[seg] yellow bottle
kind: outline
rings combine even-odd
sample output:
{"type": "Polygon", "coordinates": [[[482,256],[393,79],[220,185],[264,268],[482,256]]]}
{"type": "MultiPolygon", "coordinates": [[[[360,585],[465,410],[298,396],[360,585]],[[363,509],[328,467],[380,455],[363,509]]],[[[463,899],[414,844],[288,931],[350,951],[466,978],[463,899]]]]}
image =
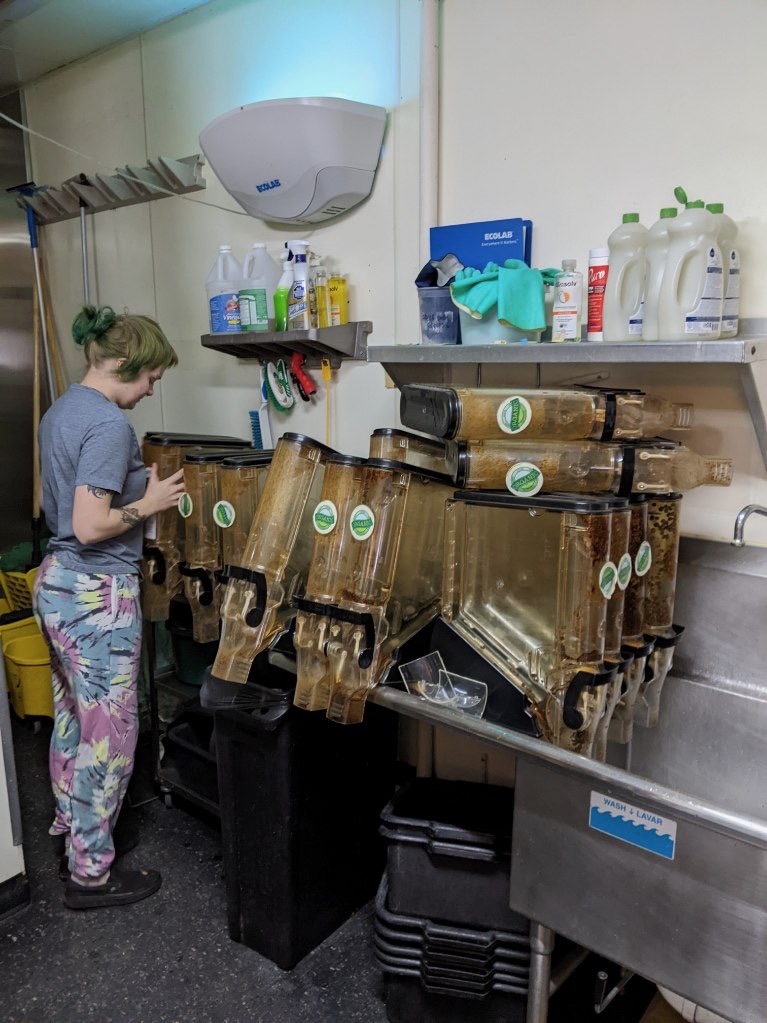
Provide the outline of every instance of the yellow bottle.
{"type": "Polygon", "coordinates": [[[348,308],[347,289],[345,276],[341,275],[335,275],[329,278],[328,284],[330,295],[330,319],[331,325],[339,325],[348,323],[348,308]]]}
{"type": "Polygon", "coordinates": [[[317,325],[321,328],[327,327],[331,325],[331,301],[327,271],[324,267],[319,266],[315,268],[314,277],[314,283],[317,311],[317,325]]]}

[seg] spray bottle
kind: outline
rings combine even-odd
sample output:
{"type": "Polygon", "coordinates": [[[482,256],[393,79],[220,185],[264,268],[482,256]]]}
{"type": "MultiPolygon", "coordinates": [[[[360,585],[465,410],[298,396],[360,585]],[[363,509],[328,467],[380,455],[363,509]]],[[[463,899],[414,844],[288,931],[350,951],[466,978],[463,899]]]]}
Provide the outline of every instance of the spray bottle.
{"type": "Polygon", "coordinates": [[[290,253],[284,252],[279,256],[283,263],[282,272],[274,296],[275,331],[285,331],[290,330],[288,312],[290,296],[294,281],[293,272],[293,264],[290,258],[290,253]]]}
{"type": "Polygon", "coordinates": [[[308,329],[312,326],[309,299],[309,270],[307,262],[307,251],[309,242],[300,240],[289,240],[288,246],[293,255],[294,264],[293,269],[293,282],[288,301],[288,321],[290,330],[308,329]]]}

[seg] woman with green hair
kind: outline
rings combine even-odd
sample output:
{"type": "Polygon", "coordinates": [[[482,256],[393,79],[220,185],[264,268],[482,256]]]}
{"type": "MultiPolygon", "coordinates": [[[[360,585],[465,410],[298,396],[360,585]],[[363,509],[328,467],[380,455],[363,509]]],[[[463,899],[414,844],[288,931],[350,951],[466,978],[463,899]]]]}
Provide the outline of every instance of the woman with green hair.
{"type": "Polygon", "coordinates": [[[116,313],[109,307],[85,306],[73,321],[73,339],[84,348],[87,368],[81,383],[72,385],[44,414],[39,431],[44,513],[52,536],[36,578],[33,601],[36,617],[50,650],[54,701],[54,723],[49,759],[56,814],[49,833],[64,836],[69,873],[63,901],[72,910],[129,904],[153,894],[162,884],[158,871],[125,871],[116,866],[112,831],[131,776],[138,733],[137,683],[142,639],[139,580],[144,520],[176,505],[183,488],[183,470],[161,481],[155,464],[147,473],[134,429],[124,412],[149,395],[165,370],[177,364],[177,356],[158,324],[146,316],[116,313]]]}

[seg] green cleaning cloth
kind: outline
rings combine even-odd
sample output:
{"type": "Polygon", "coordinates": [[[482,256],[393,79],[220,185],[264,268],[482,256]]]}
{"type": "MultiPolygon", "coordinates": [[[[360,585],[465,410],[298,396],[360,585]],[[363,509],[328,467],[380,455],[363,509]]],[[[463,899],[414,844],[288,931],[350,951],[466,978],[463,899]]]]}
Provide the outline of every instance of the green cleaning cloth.
{"type": "Polygon", "coordinates": [[[509,259],[499,269],[498,280],[497,317],[500,324],[504,326],[511,326],[524,331],[535,331],[545,329],[546,323],[544,297],[544,284],[552,284],[563,271],[550,268],[542,270],[531,268],[521,260],[509,259]]]}
{"type": "Polygon", "coordinates": [[[482,319],[498,302],[498,282],[499,266],[493,262],[488,262],[483,272],[471,267],[466,267],[456,273],[455,278],[450,287],[451,297],[456,306],[475,319],[482,319]]]}

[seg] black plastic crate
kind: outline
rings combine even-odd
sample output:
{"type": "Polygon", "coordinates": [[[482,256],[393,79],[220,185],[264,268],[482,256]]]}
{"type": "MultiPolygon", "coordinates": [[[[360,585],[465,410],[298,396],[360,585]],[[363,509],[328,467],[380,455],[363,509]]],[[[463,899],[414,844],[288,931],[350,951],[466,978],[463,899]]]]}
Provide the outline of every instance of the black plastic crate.
{"type": "Polygon", "coordinates": [[[169,727],[162,741],[163,755],[159,771],[160,781],[171,791],[189,798],[214,814],[218,814],[218,778],[213,716],[201,710],[188,710],[169,727]]]}
{"type": "MultiPolygon", "coordinates": [[[[397,716],[374,706],[367,706],[363,723],[345,726],[328,720],[325,715],[291,706],[294,678],[271,669],[263,678],[262,704],[250,710],[234,709],[216,712],[216,737],[229,936],[261,953],[284,969],[291,969],[373,895],[385,861],[385,845],[378,832],[381,809],[391,797],[396,774],[397,716]]],[[[246,691],[237,686],[243,700],[246,691]]]]}
{"type": "Polygon", "coordinates": [[[387,907],[389,911],[457,924],[491,928],[528,935],[529,919],[509,909],[510,879],[510,852],[513,806],[513,789],[468,782],[417,778],[403,786],[382,813],[381,832],[388,840],[387,869],[389,888],[387,907]]]}
{"type": "Polygon", "coordinates": [[[454,991],[428,991],[418,977],[397,973],[385,973],[384,978],[384,990],[388,1023],[525,1023],[527,999],[525,994],[501,991],[491,991],[488,995],[475,996],[454,991]]]}

